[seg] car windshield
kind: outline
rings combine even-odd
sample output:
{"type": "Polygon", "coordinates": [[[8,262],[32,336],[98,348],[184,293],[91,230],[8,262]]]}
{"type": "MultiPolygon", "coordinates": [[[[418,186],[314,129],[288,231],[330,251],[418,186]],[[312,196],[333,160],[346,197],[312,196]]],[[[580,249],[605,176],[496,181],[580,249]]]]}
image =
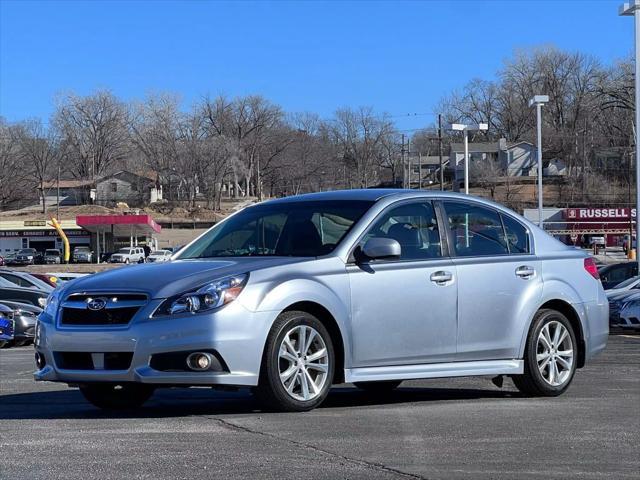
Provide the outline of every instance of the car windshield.
{"type": "Polygon", "coordinates": [[[130,249],[126,248],[122,248],[117,251],[117,253],[124,254],[130,254],[130,249]]]}
{"type": "MultiPolygon", "coordinates": [[[[613,287],[615,289],[621,288],[625,288],[632,285],[634,282],[638,282],[640,278],[640,276],[637,276],[630,278],[618,284],[613,287]]],[[[640,285],[636,285],[636,287],[640,287],[640,285]]]]}
{"type": "Polygon", "coordinates": [[[57,250],[46,250],[45,253],[45,255],[59,255],[60,252],[57,250]]]}
{"type": "Polygon", "coordinates": [[[18,254],[34,255],[35,251],[34,249],[23,249],[18,252],[18,254]]]}
{"type": "Polygon", "coordinates": [[[313,257],[327,254],[334,250],[350,229],[371,206],[373,202],[361,201],[297,201],[269,203],[249,207],[214,227],[206,233],[198,240],[184,249],[179,256],[180,259],[197,258],[255,256],[288,256],[313,257]]]}
{"type": "Polygon", "coordinates": [[[171,253],[171,252],[163,250],[159,250],[157,251],[153,251],[149,254],[152,255],[157,256],[161,256],[166,255],[171,253]]]}

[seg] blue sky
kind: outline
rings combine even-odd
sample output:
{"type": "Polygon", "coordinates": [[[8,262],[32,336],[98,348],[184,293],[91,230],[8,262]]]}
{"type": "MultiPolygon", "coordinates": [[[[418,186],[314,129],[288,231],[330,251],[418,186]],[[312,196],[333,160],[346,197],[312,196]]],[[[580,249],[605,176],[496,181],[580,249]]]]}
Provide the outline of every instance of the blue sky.
{"type": "MultiPolygon", "coordinates": [[[[328,117],[338,107],[368,105],[394,115],[431,112],[442,95],[476,77],[490,79],[515,49],[549,44],[593,54],[607,64],[631,53],[633,44],[633,19],[616,15],[621,0],[455,1],[393,2],[266,2],[143,1],[41,2],[0,0],[0,114],[11,121],[32,117],[47,118],[53,110],[55,96],[71,91],[83,95],[106,87],[124,99],[140,99],[149,93],[169,91],[180,93],[187,107],[203,95],[223,93],[232,96],[258,93],[281,105],[287,111],[313,111],[328,117]]],[[[395,119],[401,128],[417,128],[433,120],[428,115],[395,119]]]]}

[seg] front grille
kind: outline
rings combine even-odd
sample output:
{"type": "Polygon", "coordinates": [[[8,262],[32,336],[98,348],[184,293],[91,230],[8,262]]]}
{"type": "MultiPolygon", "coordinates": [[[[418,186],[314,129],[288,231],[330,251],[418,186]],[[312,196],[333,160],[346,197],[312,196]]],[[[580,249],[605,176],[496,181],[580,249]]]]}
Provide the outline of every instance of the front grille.
{"type": "Polygon", "coordinates": [[[140,307],[107,308],[97,311],[87,309],[71,308],[62,308],[62,313],[60,323],[64,325],[127,325],[135,314],[136,314],[140,307]]]}
{"type": "Polygon", "coordinates": [[[98,366],[94,364],[93,355],[99,356],[103,370],[129,370],[133,356],[133,352],[111,352],[92,354],[91,352],[54,352],[55,361],[59,369],[80,370],[96,370],[98,366]]]}
{"type": "Polygon", "coordinates": [[[62,304],[60,319],[60,325],[79,325],[83,326],[114,325],[127,325],[138,311],[147,303],[148,299],[147,295],[140,293],[91,293],[84,292],[71,294],[62,304]],[[88,308],[98,300],[102,301],[102,308],[95,310],[88,308]]]}

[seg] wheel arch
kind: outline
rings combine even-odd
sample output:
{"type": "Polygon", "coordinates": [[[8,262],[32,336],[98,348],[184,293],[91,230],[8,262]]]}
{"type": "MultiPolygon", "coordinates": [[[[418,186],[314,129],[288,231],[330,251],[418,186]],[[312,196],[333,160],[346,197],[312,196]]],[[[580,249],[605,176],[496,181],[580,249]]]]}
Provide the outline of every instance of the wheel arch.
{"type": "Polygon", "coordinates": [[[563,314],[569,321],[574,331],[578,345],[577,368],[581,368],[585,365],[586,355],[586,347],[584,331],[580,315],[573,305],[566,301],[561,299],[554,298],[547,300],[538,307],[530,319],[522,347],[521,354],[524,355],[524,346],[530,333],[534,315],[541,310],[548,309],[557,311],[563,314]]]}
{"type": "Polygon", "coordinates": [[[333,384],[344,383],[345,349],[343,336],[338,323],[331,312],[325,306],[313,301],[298,301],[286,307],[281,313],[292,311],[303,311],[312,315],[320,320],[328,331],[332,341],[334,348],[336,367],[334,371],[334,377],[333,384]]]}

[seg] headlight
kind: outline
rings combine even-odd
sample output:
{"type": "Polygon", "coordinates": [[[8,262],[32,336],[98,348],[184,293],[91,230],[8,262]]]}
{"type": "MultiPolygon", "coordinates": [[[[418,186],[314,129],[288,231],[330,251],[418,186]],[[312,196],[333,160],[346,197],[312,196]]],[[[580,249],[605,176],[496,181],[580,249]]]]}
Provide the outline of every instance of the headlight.
{"type": "Polygon", "coordinates": [[[235,300],[243,289],[247,282],[248,274],[244,274],[227,277],[207,284],[199,288],[194,291],[185,293],[165,300],[152,316],[162,316],[186,313],[200,313],[218,308],[235,300]]]}

